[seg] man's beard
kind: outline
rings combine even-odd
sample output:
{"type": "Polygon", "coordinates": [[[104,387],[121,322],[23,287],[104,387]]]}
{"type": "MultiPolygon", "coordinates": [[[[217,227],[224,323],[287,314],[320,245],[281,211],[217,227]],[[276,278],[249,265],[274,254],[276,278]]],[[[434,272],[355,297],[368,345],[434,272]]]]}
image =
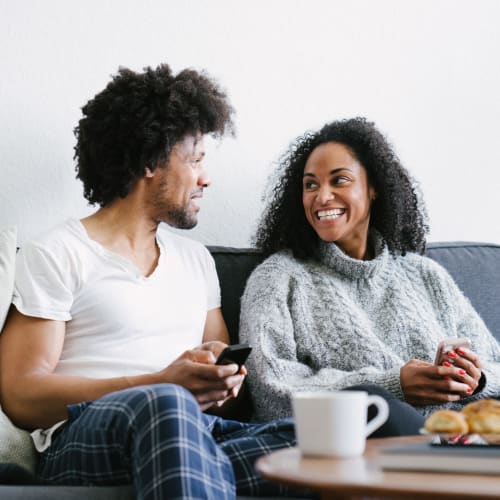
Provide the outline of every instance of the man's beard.
{"type": "Polygon", "coordinates": [[[186,230],[194,228],[197,224],[197,219],[195,215],[189,213],[187,210],[178,208],[172,208],[167,211],[165,222],[171,226],[180,229],[186,229],[186,230]]]}
{"type": "MultiPolygon", "coordinates": [[[[176,228],[189,230],[195,227],[198,223],[196,211],[190,209],[190,200],[183,206],[164,200],[169,198],[167,184],[166,180],[163,180],[160,185],[157,193],[153,200],[153,205],[160,216],[159,219],[169,225],[176,228]]],[[[199,188],[191,194],[193,195],[203,190],[199,188]]]]}

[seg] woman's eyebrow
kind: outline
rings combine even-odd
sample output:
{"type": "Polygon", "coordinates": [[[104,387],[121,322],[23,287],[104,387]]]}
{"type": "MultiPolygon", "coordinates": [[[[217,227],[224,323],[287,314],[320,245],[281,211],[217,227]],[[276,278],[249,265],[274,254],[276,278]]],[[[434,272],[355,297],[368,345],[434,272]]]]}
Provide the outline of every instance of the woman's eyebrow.
{"type": "MultiPolygon", "coordinates": [[[[345,167],[339,167],[341,168],[334,169],[329,172],[329,175],[332,175],[337,173],[343,170],[351,171],[349,168],[345,167]]],[[[303,177],[316,177],[315,174],[307,172],[304,172],[303,177]]]]}

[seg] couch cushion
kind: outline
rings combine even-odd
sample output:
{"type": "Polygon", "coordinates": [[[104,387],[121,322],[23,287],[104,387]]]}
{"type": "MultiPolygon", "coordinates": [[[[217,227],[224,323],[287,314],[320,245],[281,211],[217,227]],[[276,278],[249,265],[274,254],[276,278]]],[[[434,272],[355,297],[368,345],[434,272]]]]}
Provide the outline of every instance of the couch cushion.
{"type": "Polygon", "coordinates": [[[500,341],[500,245],[469,242],[453,242],[443,243],[437,242],[428,244],[427,255],[435,260],[447,269],[459,287],[468,298],[476,310],[480,315],[493,335],[500,341]]]}
{"type": "Polygon", "coordinates": [[[2,330],[6,316],[10,306],[12,298],[14,285],[15,267],[17,232],[16,227],[9,227],[4,229],[0,230],[0,331],[2,330]]]}
{"type": "Polygon", "coordinates": [[[208,248],[214,258],[221,287],[221,304],[223,315],[229,331],[232,343],[238,343],[238,336],[240,309],[240,300],[248,278],[252,271],[263,259],[261,254],[258,250],[252,249],[243,249],[228,247],[209,246],[208,248]]]}
{"type": "MultiPolygon", "coordinates": [[[[0,407],[0,463],[9,462],[21,465],[30,471],[33,471],[36,463],[36,455],[32,441],[29,433],[14,426],[8,417],[4,414],[0,407]]],[[[3,327],[4,321],[10,306],[12,298],[14,283],[17,232],[15,227],[10,227],[0,231],[0,332],[3,327]]]]}
{"type": "Polygon", "coordinates": [[[86,499],[99,500],[135,500],[134,488],[130,485],[122,486],[106,486],[98,487],[76,486],[0,486],[0,498],[3,500],[82,500],[86,499]]]}

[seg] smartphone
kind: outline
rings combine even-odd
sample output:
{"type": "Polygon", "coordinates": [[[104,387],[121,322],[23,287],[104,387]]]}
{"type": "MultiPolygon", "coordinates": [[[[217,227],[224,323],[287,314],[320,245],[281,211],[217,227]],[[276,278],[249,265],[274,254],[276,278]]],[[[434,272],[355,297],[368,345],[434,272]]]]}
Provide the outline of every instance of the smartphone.
{"type": "Polygon", "coordinates": [[[436,355],[434,363],[436,365],[441,365],[444,361],[448,361],[447,352],[458,349],[456,348],[462,347],[470,349],[471,347],[471,342],[469,338],[457,338],[453,337],[451,338],[447,338],[440,341],[437,348],[436,355]]]}
{"type": "Polygon", "coordinates": [[[240,367],[244,364],[250,353],[253,348],[247,344],[235,344],[227,347],[221,352],[216,361],[218,365],[235,363],[240,367]]]}

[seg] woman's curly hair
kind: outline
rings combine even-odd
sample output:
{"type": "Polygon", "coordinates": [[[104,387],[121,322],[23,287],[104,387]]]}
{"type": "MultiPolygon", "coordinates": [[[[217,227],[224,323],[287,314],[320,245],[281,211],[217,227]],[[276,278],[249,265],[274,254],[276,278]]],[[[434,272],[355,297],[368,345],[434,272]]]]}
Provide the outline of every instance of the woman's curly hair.
{"type": "Polygon", "coordinates": [[[308,157],[317,146],[329,142],[337,142],[348,147],[367,172],[369,182],[375,189],[377,196],[371,207],[370,227],[376,228],[384,239],[391,253],[403,255],[407,252],[423,253],[426,245],[425,236],[428,230],[426,211],[414,180],[402,165],[384,136],[376,129],[374,124],[363,118],[354,118],[334,122],[327,124],[317,132],[306,133],[295,141],[281,159],[277,170],[272,177],[273,186],[269,194],[270,198],[260,220],[254,240],[256,245],[266,256],[283,249],[290,249],[296,258],[307,259],[315,256],[320,239],[307,220],[302,203],[303,173],[308,157]]]}
{"type": "Polygon", "coordinates": [[[228,132],[234,134],[232,119],[233,110],[224,91],[204,73],[189,69],[184,70],[174,75],[168,65],[163,64],[153,69],[147,66],[142,74],[121,67],[104,90],[98,94],[82,108],[83,116],[75,130],[76,141],[75,154],[77,177],[83,182],[85,198],[92,204],[106,205],[118,197],[124,198],[128,195],[135,180],[143,176],[147,166],[152,172],[158,165],[166,162],[173,146],[187,134],[209,134],[221,136],[228,132]]]}

